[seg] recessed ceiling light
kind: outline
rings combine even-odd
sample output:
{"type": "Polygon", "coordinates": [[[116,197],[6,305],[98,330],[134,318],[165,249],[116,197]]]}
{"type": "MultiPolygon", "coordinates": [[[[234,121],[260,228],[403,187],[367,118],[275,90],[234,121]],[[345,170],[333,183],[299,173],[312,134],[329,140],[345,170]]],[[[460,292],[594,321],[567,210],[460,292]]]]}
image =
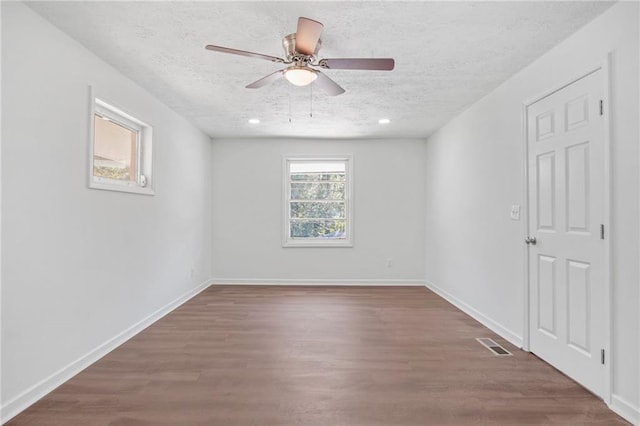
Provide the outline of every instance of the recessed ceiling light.
{"type": "Polygon", "coordinates": [[[380,124],[388,124],[392,121],[390,119],[386,118],[381,118],[383,119],[379,119],[378,122],[380,124]]]}
{"type": "Polygon", "coordinates": [[[256,118],[253,118],[248,120],[248,122],[251,124],[259,124],[260,122],[260,120],[256,118]]]}

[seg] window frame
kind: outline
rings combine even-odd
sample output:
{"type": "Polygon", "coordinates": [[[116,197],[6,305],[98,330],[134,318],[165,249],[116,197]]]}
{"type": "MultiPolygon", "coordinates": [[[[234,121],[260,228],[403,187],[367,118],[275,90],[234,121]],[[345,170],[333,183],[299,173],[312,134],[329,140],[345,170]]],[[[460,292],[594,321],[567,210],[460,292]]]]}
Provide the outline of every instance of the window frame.
{"type": "Polygon", "coordinates": [[[283,219],[282,228],[282,247],[353,247],[354,243],[353,208],[353,172],[354,166],[353,155],[296,156],[291,155],[283,156],[282,166],[283,174],[282,178],[283,184],[282,205],[283,210],[282,215],[283,219]],[[345,197],[344,201],[345,209],[345,238],[290,238],[290,228],[291,218],[290,211],[291,195],[290,164],[299,162],[343,162],[345,165],[345,197]]]}
{"type": "Polygon", "coordinates": [[[91,96],[89,122],[89,138],[88,187],[94,189],[133,193],[144,195],[155,195],[152,176],[153,153],[152,148],[152,126],[125,112],[114,104],[100,96],[96,96],[91,88],[91,96]],[[94,176],[95,125],[95,115],[104,117],[121,126],[137,133],[136,150],[136,181],[123,181],[96,176],[94,176]]]}

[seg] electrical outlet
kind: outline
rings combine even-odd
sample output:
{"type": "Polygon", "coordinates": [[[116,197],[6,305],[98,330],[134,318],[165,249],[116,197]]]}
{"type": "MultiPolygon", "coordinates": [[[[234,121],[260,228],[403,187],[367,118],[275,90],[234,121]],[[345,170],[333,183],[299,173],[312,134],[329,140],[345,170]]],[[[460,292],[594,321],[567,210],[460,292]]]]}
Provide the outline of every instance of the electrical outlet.
{"type": "Polygon", "coordinates": [[[387,268],[391,268],[393,265],[393,259],[391,258],[387,258],[386,262],[386,266],[387,268]]]}

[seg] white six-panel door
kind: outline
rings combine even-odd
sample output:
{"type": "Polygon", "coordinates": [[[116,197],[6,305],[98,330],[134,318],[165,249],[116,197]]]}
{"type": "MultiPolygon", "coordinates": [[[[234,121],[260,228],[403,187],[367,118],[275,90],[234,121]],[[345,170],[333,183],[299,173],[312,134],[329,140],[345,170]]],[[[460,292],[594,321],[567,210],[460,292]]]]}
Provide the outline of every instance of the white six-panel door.
{"type": "Polygon", "coordinates": [[[604,222],[604,121],[600,111],[603,97],[603,72],[600,70],[580,79],[527,107],[527,128],[529,192],[529,237],[536,240],[529,243],[530,350],[598,395],[603,396],[605,385],[605,370],[601,360],[605,336],[605,275],[604,264],[605,248],[601,227],[604,222]]]}

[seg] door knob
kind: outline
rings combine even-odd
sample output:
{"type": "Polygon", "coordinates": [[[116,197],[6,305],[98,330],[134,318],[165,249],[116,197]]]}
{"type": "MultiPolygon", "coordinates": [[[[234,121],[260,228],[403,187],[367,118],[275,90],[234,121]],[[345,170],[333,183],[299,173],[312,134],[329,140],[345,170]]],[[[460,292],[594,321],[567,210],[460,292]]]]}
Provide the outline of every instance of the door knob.
{"type": "Polygon", "coordinates": [[[536,245],[537,243],[537,241],[535,237],[529,237],[525,238],[525,244],[536,245]]]}

